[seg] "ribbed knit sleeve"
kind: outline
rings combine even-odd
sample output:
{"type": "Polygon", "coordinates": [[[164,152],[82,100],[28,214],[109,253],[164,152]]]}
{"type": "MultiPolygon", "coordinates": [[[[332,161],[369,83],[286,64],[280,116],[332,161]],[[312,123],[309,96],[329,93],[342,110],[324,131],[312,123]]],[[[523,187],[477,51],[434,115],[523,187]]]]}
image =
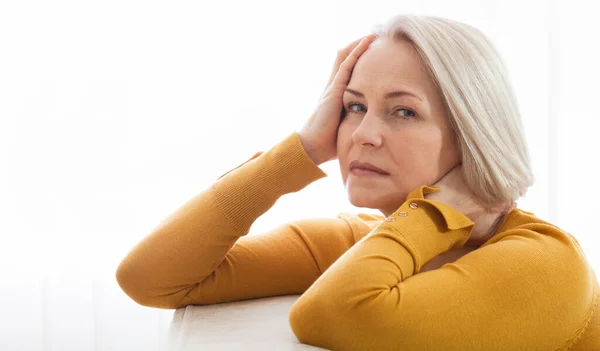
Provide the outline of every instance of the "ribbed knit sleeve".
{"type": "Polygon", "coordinates": [[[155,229],[135,246],[122,261],[117,270],[116,278],[123,291],[139,304],[162,308],[177,308],[190,304],[206,304],[302,292],[336,259],[354,243],[350,226],[342,219],[309,219],[283,224],[261,235],[246,236],[253,222],[271,207],[281,195],[294,192],[327,175],[312,161],[303,148],[297,133],[293,132],[266,152],[258,152],[250,159],[222,176],[208,188],[198,194],[169,216],[155,229]]]}
{"type": "Polygon", "coordinates": [[[246,234],[253,222],[273,205],[278,198],[285,194],[296,192],[313,182],[327,176],[308,156],[302,146],[298,134],[294,132],[277,145],[242,167],[230,171],[212,186],[213,195],[215,203],[240,235],[246,234]]]}

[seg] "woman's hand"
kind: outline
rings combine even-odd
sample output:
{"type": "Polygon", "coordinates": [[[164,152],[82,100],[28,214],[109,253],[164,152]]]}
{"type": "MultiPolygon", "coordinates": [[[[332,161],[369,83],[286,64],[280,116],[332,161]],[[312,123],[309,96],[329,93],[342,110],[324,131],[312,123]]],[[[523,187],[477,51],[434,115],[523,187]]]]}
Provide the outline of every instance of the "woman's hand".
{"type": "Polygon", "coordinates": [[[475,195],[468,188],[463,176],[463,172],[462,163],[459,163],[438,181],[433,185],[441,188],[437,191],[429,194],[425,194],[425,199],[438,201],[452,207],[463,214],[476,224],[465,246],[480,246],[495,234],[505,217],[507,213],[516,207],[516,201],[511,204],[505,203],[501,203],[488,210],[484,207],[475,195]]]}
{"type": "Polygon", "coordinates": [[[350,79],[353,68],[358,59],[367,49],[370,44],[377,36],[373,34],[364,37],[353,42],[343,49],[339,50],[331,75],[315,112],[305,124],[300,132],[298,133],[302,144],[306,152],[317,165],[337,158],[337,132],[340,122],[343,106],[342,96],[350,79]]]}

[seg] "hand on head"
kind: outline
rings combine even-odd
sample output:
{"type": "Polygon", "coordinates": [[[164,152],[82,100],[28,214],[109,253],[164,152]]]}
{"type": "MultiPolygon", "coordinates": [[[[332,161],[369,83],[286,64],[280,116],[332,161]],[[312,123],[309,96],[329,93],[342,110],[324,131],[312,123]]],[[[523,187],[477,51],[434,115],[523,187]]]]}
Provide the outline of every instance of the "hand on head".
{"type": "Polygon", "coordinates": [[[340,124],[343,107],[343,94],[350,80],[352,71],[359,57],[365,52],[376,37],[372,34],[356,40],[338,52],[331,75],[318,105],[314,113],[305,124],[300,132],[298,133],[302,144],[306,152],[317,165],[337,158],[337,131],[340,124]]]}

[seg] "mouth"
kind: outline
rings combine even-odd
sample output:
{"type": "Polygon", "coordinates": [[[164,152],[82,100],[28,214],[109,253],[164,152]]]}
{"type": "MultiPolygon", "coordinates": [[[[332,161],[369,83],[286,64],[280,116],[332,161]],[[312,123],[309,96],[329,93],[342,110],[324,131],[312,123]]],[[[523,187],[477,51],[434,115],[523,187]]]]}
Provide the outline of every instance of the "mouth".
{"type": "Polygon", "coordinates": [[[387,171],[372,164],[368,162],[363,162],[358,160],[354,160],[349,164],[350,174],[366,176],[371,175],[371,176],[378,175],[380,176],[385,175],[390,175],[387,171]]]}
{"type": "Polygon", "coordinates": [[[368,169],[355,167],[350,170],[350,172],[352,175],[364,177],[382,177],[387,176],[390,174],[386,174],[372,170],[368,169]]]}

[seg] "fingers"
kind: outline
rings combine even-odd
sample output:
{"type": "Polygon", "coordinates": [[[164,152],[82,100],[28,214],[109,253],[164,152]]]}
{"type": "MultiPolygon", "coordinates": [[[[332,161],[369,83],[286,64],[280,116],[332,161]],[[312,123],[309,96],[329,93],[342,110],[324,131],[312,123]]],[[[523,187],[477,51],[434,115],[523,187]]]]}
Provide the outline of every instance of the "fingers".
{"type": "Polygon", "coordinates": [[[369,35],[365,36],[354,41],[348,45],[344,48],[338,51],[338,54],[336,59],[331,73],[327,83],[326,88],[333,82],[338,71],[341,65],[344,61],[350,54],[361,42],[370,37],[375,37],[374,33],[369,35]]]}
{"type": "Polygon", "coordinates": [[[369,36],[370,35],[368,35],[357,39],[345,47],[344,50],[348,52],[352,50],[360,41],[369,36]]]}
{"type": "Polygon", "coordinates": [[[346,86],[350,79],[352,71],[358,59],[367,49],[376,37],[375,35],[368,35],[360,40],[359,44],[354,48],[341,64],[338,71],[335,76],[333,80],[332,84],[336,86],[346,86]]]}
{"type": "Polygon", "coordinates": [[[342,61],[345,57],[347,57],[350,52],[365,38],[368,36],[364,36],[354,41],[348,45],[344,48],[338,51],[338,57],[342,57],[342,61]]]}

